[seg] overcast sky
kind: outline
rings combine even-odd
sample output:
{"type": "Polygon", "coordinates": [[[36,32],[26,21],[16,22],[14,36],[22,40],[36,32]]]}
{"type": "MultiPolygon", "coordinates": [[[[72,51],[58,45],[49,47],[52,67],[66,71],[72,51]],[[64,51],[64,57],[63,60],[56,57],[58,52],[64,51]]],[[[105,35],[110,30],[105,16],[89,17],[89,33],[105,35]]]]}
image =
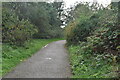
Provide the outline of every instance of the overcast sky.
{"type": "Polygon", "coordinates": [[[79,1],[84,2],[90,2],[97,1],[99,3],[104,5],[105,6],[109,4],[110,4],[111,0],[62,0],[65,2],[66,6],[66,8],[70,7],[72,5],[77,2],[81,2],[79,1]]]}

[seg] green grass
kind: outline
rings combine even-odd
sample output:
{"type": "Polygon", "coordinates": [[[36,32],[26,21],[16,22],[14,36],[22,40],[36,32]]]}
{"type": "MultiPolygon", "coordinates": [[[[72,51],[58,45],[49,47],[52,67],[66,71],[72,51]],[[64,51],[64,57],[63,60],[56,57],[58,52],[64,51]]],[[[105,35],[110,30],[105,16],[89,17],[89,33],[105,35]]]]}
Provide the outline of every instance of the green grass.
{"type": "Polygon", "coordinates": [[[107,58],[103,57],[106,55],[107,56],[106,54],[91,54],[93,53],[89,50],[83,50],[83,48],[79,46],[70,46],[69,45],[68,50],[70,54],[70,61],[72,70],[72,74],[73,74],[72,78],[113,78],[118,76],[119,75],[115,72],[114,71],[118,70],[118,64],[113,64],[112,60],[111,58],[107,58]]]}
{"type": "Polygon", "coordinates": [[[7,44],[3,44],[2,49],[3,47],[2,58],[2,76],[3,76],[10,71],[18,64],[23,61],[24,61],[35,53],[39,50],[44,46],[49,43],[55,41],[60,40],[62,39],[36,39],[32,40],[26,43],[25,47],[20,47],[12,46],[7,44]]]}
{"type": "Polygon", "coordinates": [[[0,44],[0,78],[2,75],[2,53],[1,55],[2,51],[2,44],[0,44]]]}

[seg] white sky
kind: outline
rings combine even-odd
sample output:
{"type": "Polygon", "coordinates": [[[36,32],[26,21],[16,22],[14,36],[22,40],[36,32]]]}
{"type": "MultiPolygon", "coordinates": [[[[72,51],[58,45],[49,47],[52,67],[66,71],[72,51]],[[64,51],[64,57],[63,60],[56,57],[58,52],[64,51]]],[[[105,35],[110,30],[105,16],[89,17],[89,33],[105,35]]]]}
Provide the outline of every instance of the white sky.
{"type": "Polygon", "coordinates": [[[103,6],[107,6],[106,5],[111,3],[111,0],[62,0],[65,2],[66,6],[66,8],[70,7],[70,6],[75,4],[73,3],[80,2],[91,2],[96,1],[101,4],[103,4],[103,6]]]}

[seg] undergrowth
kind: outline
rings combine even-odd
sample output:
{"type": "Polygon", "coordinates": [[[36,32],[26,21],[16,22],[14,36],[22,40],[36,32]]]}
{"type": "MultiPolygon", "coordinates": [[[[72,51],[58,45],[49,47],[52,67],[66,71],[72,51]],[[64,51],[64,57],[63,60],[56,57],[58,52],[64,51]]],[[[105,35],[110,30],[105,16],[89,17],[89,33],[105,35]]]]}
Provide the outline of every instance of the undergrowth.
{"type": "Polygon", "coordinates": [[[72,71],[73,76],[71,77],[74,78],[115,78],[119,76],[117,72],[116,72],[118,69],[120,65],[117,65],[119,64],[113,62],[113,58],[114,56],[109,54],[105,54],[95,53],[93,54],[92,50],[89,49],[87,50],[82,49],[86,46],[84,46],[81,44],[82,45],[74,46],[69,46],[68,50],[69,50],[70,55],[70,59],[72,71]]]}

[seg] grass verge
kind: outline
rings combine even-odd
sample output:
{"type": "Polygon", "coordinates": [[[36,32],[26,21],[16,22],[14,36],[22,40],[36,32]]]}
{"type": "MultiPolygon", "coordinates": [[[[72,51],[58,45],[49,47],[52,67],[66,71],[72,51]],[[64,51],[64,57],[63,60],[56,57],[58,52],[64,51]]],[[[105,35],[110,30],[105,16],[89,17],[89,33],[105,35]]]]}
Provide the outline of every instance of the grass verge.
{"type": "Polygon", "coordinates": [[[24,47],[10,46],[12,45],[4,44],[2,46],[2,76],[3,76],[10,71],[18,64],[23,61],[24,61],[28,58],[30,57],[36,52],[42,48],[42,47],[51,42],[59,40],[63,40],[61,39],[35,39],[33,40],[32,40],[26,43],[24,47]]]}
{"type": "Polygon", "coordinates": [[[70,59],[72,71],[73,76],[71,77],[74,78],[115,78],[119,76],[115,71],[117,71],[120,65],[117,65],[119,64],[113,62],[111,55],[105,54],[92,54],[92,51],[90,49],[86,50],[82,49],[84,48],[79,46],[81,45],[77,46],[70,46],[69,45],[68,50],[70,54],[70,59]]]}

